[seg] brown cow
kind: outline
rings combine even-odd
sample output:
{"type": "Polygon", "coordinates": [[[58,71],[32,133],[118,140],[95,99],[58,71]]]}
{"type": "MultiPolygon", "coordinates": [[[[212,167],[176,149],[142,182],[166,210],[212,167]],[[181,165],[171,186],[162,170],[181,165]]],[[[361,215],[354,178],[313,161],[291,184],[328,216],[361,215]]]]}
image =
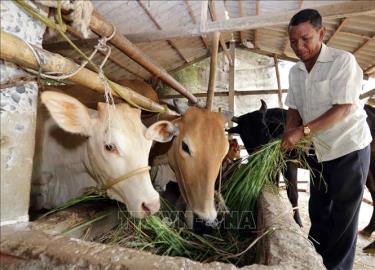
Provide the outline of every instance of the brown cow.
{"type": "MultiPolygon", "coordinates": [[[[165,120],[169,120],[173,123],[174,129],[166,128],[165,131],[174,137],[172,142],[165,144],[156,143],[151,150],[150,155],[150,160],[152,165],[155,158],[160,160],[160,156],[164,155],[166,161],[170,166],[174,173],[182,196],[187,205],[187,213],[194,214],[206,221],[212,222],[216,219],[217,213],[214,203],[214,191],[216,178],[218,174],[223,160],[228,151],[229,146],[224,127],[225,121],[223,114],[193,107],[189,107],[185,113],[180,117],[171,117],[165,120]]],[[[119,84],[125,85],[142,94],[148,97],[152,97],[156,101],[155,95],[153,89],[143,83],[128,82],[120,81],[119,84]]],[[[189,224],[192,225],[192,215],[188,215],[189,224]]]]}

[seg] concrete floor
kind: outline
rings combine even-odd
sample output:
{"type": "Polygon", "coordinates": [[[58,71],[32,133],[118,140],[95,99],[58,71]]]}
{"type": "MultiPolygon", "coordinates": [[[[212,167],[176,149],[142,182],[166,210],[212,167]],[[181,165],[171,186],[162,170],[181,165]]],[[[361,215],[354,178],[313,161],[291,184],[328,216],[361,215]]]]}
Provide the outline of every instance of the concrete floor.
{"type": "MultiPolygon", "coordinates": [[[[353,270],[371,270],[375,269],[375,256],[367,254],[362,251],[362,248],[366,246],[372,242],[375,238],[375,234],[374,232],[370,238],[366,238],[361,235],[358,235],[355,262],[353,270]]],[[[303,231],[307,234],[310,227],[310,221],[308,213],[308,206],[309,194],[306,192],[299,192],[299,206],[303,223],[304,224],[303,231]]],[[[361,208],[360,210],[359,225],[358,229],[360,230],[364,228],[368,223],[370,219],[372,212],[373,207],[366,203],[362,202],[361,208]]],[[[366,189],[364,197],[371,201],[371,197],[368,191],[366,189]]],[[[282,195],[285,198],[287,198],[285,190],[284,192],[283,190],[282,195]]],[[[305,188],[302,184],[299,188],[305,188]]]]}

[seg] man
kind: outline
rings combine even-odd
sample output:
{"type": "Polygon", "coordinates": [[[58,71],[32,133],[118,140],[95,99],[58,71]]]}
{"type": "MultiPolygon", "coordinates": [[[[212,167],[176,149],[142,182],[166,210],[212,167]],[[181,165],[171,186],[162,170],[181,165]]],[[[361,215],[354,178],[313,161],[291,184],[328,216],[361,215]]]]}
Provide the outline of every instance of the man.
{"type": "Polygon", "coordinates": [[[308,163],[315,173],[312,177],[309,211],[311,221],[310,236],[318,253],[322,255],[325,266],[329,269],[352,269],[354,259],[359,209],[369,168],[371,135],[366,120],[366,114],[359,99],[363,74],[353,55],[347,52],[328,47],[322,43],[326,29],[322,25],[322,19],[318,11],[311,9],[305,9],[294,15],[289,24],[288,30],[291,47],[300,60],[291,70],[289,76],[289,87],[286,104],[289,108],[287,113],[286,126],[282,142],[282,148],[287,151],[291,150],[304,136],[311,136],[316,154],[308,156],[308,163]]]}

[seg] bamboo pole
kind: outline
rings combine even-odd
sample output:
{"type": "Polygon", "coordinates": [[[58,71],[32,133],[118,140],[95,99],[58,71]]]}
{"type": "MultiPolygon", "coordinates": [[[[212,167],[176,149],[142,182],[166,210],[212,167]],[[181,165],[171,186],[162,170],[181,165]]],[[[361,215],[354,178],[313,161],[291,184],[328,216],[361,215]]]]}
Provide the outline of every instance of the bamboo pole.
{"type": "Polygon", "coordinates": [[[206,108],[211,111],[213,106],[213,100],[216,83],[216,69],[217,63],[218,49],[220,34],[220,32],[215,32],[213,36],[212,45],[212,51],[210,65],[210,71],[207,96],[206,104],[206,108]]]}
{"type": "MultiPolygon", "coordinates": [[[[13,35],[3,31],[1,31],[0,40],[0,58],[6,61],[12,62],[18,65],[35,70],[40,69],[34,55],[31,50],[24,41],[13,35]]],[[[61,56],[33,46],[33,47],[42,60],[41,67],[43,72],[49,71],[65,73],[68,73],[75,69],[79,66],[72,61],[61,56]]],[[[168,113],[166,114],[177,115],[177,113],[159,104],[154,102],[147,98],[135,92],[131,89],[112,82],[115,86],[117,91],[121,91],[121,97],[128,99],[143,108],[154,111],[168,113]]],[[[85,68],[75,75],[69,78],[70,81],[85,86],[98,92],[104,93],[104,86],[102,81],[96,73],[85,68]]],[[[118,94],[114,93],[114,95],[119,96],[118,94]]]]}
{"type": "MultiPolygon", "coordinates": [[[[232,62],[229,66],[229,93],[228,97],[229,105],[229,111],[233,112],[234,114],[235,106],[235,98],[234,100],[235,92],[235,47],[235,42],[233,39],[230,43],[230,50],[232,61],[232,62]]],[[[231,120],[228,125],[233,126],[233,122],[231,120]]]]}
{"type": "Polygon", "coordinates": [[[276,73],[277,82],[278,90],[278,99],[279,107],[281,108],[283,107],[282,94],[282,90],[281,86],[280,75],[278,65],[278,60],[276,55],[274,55],[274,61],[276,73]]]}
{"type": "MultiPolygon", "coordinates": [[[[163,81],[178,92],[183,95],[191,102],[196,105],[198,99],[193,95],[183,86],[170,75],[166,70],[159,66],[155,63],[137,47],[132,43],[122,34],[117,32],[114,36],[110,41],[114,46],[124,53],[130,58],[142,66],[147,70],[153,75],[163,81]]],[[[101,36],[109,36],[113,33],[113,29],[112,25],[108,22],[100,15],[95,11],[94,11],[91,18],[90,29],[101,36]]]]}
{"type": "MultiPolygon", "coordinates": [[[[270,90],[235,90],[234,93],[235,96],[247,96],[264,95],[268,95],[272,94],[273,95],[278,93],[280,91],[277,89],[274,89],[270,90]]],[[[167,99],[174,99],[185,98],[181,95],[164,95],[159,97],[160,100],[167,99]]],[[[218,92],[214,92],[214,96],[217,97],[224,97],[229,96],[229,92],[227,91],[222,91],[218,92]]],[[[203,92],[201,93],[195,93],[195,97],[202,98],[207,96],[207,92],[203,92]]],[[[287,89],[282,89],[282,93],[287,93],[287,89]]]]}

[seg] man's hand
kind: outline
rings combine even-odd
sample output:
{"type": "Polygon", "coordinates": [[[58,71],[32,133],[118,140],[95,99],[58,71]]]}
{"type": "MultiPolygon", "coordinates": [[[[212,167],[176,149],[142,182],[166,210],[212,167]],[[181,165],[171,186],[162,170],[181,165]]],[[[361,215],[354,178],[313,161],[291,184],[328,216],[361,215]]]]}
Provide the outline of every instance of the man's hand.
{"type": "Polygon", "coordinates": [[[300,127],[292,128],[284,132],[282,139],[281,148],[286,151],[289,151],[293,149],[294,147],[300,140],[304,135],[303,128],[303,126],[298,126],[300,127]]]}

